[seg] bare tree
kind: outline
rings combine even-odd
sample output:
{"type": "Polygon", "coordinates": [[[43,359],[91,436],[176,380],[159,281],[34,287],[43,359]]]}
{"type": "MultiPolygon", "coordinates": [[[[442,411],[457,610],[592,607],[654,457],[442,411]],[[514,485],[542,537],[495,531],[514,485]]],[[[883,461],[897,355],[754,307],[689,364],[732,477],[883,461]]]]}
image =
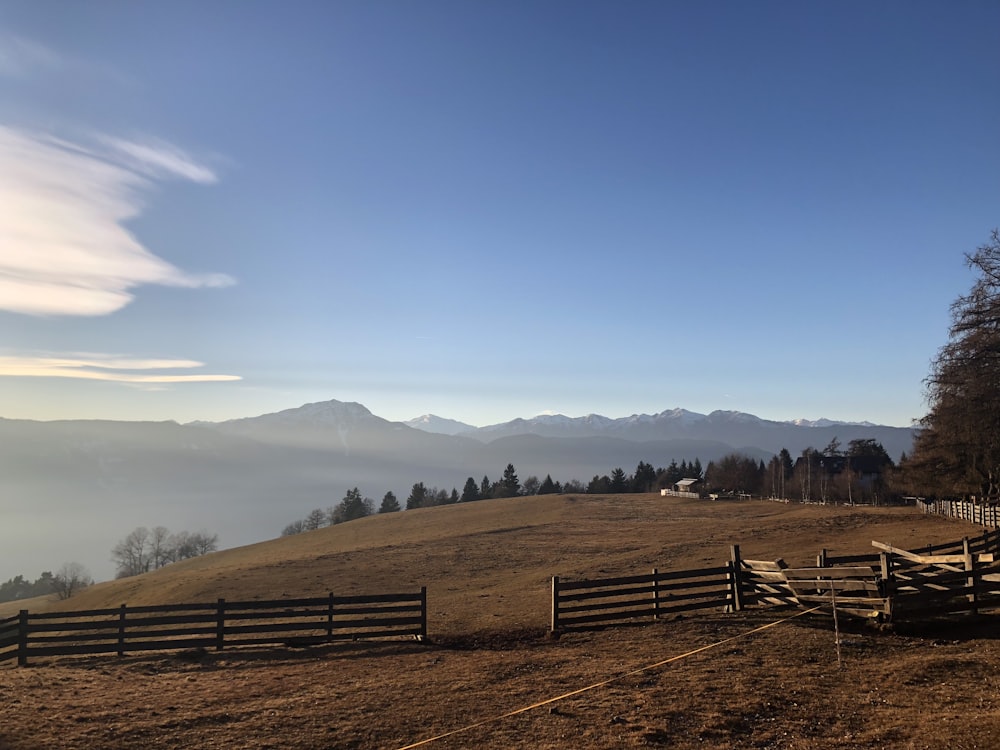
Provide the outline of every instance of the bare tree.
{"type": "Polygon", "coordinates": [[[218,550],[218,536],[204,532],[192,533],[185,531],[172,534],[165,528],[161,526],[151,531],[145,527],[136,528],[112,549],[112,560],[117,566],[116,577],[120,578],[138,575],[174,562],[206,554],[218,550]]]}
{"type": "Polygon", "coordinates": [[[93,584],[93,580],[86,568],[78,562],[64,563],[53,577],[52,582],[53,589],[61,601],[69,598],[83,589],[93,584]]]}
{"type": "Polygon", "coordinates": [[[151,568],[155,569],[163,566],[172,561],[172,551],[171,535],[168,529],[162,526],[157,526],[151,530],[148,542],[149,544],[149,553],[151,564],[151,568]]]}
{"type": "Polygon", "coordinates": [[[149,571],[151,563],[148,545],[150,533],[147,527],[137,527],[115,546],[112,551],[112,560],[117,568],[116,577],[120,578],[138,575],[149,571]]]}

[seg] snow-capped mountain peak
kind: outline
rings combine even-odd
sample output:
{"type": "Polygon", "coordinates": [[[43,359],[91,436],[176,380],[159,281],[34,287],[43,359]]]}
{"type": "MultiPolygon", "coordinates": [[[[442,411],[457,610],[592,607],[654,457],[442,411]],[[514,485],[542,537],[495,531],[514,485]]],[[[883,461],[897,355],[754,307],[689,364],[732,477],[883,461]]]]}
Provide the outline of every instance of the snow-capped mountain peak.
{"type": "Polygon", "coordinates": [[[440,417],[433,414],[426,414],[404,422],[407,426],[427,432],[438,434],[455,435],[465,432],[475,430],[476,427],[460,421],[440,417]]]}

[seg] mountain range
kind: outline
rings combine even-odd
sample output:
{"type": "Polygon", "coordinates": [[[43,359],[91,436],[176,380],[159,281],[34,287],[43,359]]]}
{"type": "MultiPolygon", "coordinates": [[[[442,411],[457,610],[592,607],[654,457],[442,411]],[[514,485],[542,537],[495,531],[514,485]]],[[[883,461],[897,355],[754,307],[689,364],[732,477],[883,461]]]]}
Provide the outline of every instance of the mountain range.
{"type": "Polygon", "coordinates": [[[522,480],[531,475],[586,482],[619,466],[629,474],[641,460],[656,466],[698,458],[703,465],[735,451],[766,461],[784,447],[797,456],[805,447],[823,448],[835,437],[845,446],[854,438],[876,438],[895,460],[912,446],[912,429],[867,424],[774,422],[739,412],[719,411],[704,415],[680,409],[613,419],[594,414],[577,418],[549,414],[479,428],[429,415],[406,423],[384,420],[360,404],[331,400],[253,417],[217,422],[36,421],[0,419],[0,510],[0,581],[21,573],[31,577],[71,560],[82,562],[98,577],[110,576],[109,550],[137,525],[218,533],[223,547],[237,546],[277,536],[283,527],[314,509],[332,507],[354,486],[377,503],[391,490],[403,504],[414,482],[444,489],[461,488],[468,477],[498,479],[508,463],[513,463],[522,480]]]}

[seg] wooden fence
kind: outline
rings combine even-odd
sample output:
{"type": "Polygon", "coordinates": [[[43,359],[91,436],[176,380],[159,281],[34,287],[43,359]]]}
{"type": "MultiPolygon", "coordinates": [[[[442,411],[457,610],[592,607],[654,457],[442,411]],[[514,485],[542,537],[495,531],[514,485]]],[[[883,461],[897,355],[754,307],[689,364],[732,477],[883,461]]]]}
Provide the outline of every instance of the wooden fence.
{"type": "Polygon", "coordinates": [[[929,554],[898,549],[873,541],[888,561],[882,564],[886,569],[886,589],[891,605],[891,618],[896,621],[918,619],[956,613],[969,613],[974,614],[1000,611],[1000,563],[993,552],[979,551],[967,540],[963,540],[961,549],[950,553],[929,554]]]}
{"type": "Polygon", "coordinates": [[[111,653],[121,656],[128,652],[206,648],[220,650],[230,646],[279,644],[302,646],[339,641],[400,636],[427,637],[426,587],[415,593],[325,597],[262,601],[227,602],[224,598],[211,603],[126,607],[82,611],[31,613],[24,609],[16,616],[0,620],[0,662],[16,659],[19,666],[25,666],[31,657],[111,653]]]}
{"type": "Polygon", "coordinates": [[[787,606],[820,607],[863,617],[890,620],[915,619],[957,612],[1000,611],[1000,561],[1000,529],[969,539],[928,546],[915,551],[898,549],[874,541],[875,553],[835,556],[822,549],[816,567],[790,568],[782,561],[743,560],[738,544],[731,547],[731,560],[725,565],[711,568],[664,572],[654,569],[651,574],[571,581],[552,577],[551,630],[556,631],[639,622],[688,611],[715,608],[733,612],[748,606],[787,606]]]}
{"type": "Polygon", "coordinates": [[[716,607],[723,607],[730,603],[733,595],[731,565],[695,570],[661,572],[654,568],[651,574],[563,582],[557,575],[552,577],[551,614],[551,631],[559,631],[574,628],[621,624],[641,618],[658,618],[665,615],[716,607]]]}
{"type": "Polygon", "coordinates": [[[1000,527],[1000,505],[980,504],[966,501],[952,500],[918,500],[917,504],[925,514],[937,514],[977,524],[996,528],[1000,527]]]}
{"type": "MultiPolygon", "coordinates": [[[[844,565],[870,565],[874,567],[880,567],[880,552],[876,551],[861,554],[849,555],[832,555],[824,548],[817,557],[817,567],[826,567],[844,565]]],[[[974,554],[985,553],[1000,553],[1000,529],[984,531],[982,535],[968,539],[970,549],[974,554]]],[[[933,555],[947,555],[963,553],[964,540],[954,541],[924,546],[910,551],[916,554],[933,555]]]]}
{"type": "Polygon", "coordinates": [[[989,531],[976,538],[928,546],[915,550],[904,550],[878,542],[871,542],[878,552],[862,555],[832,556],[824,549],[817,558],[817,567],[789,570],[782,561],[742,561],[741,579],[746,590],[745,600],[751,603],[833,607],[855,615],[895,621],[915,620],[955,613],[1000,612],[1000,561],[1000,531],[989,531]]]}

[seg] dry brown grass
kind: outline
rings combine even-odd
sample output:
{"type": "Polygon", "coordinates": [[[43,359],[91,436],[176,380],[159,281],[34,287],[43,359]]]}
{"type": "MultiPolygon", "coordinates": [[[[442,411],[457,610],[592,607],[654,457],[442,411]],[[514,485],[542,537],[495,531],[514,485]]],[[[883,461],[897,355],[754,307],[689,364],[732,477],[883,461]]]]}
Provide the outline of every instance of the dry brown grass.
{"type": "Polygon", "coordinates": [[[1000,655],[993,621],[918,633],[891,633],[855,626],[845,635],[843,668],[838,668],[831,622],[807,615],[745,637],[740,635],[792,613],[762,610],[736,615],[706,613],[654,624],[545,638],[550,575],[572,578],[718,565],[729,557],[729,544],[740,543],[745,556],[809,564],[823,546],[837,553],[866,552],[872,539],[908,548],[977,533],[975,527],[916,514],[912,509],[869,509],[769,503],[716,503],[643,496],[522,498],[416,511],[377,517],[192,560],[134,579],[101,584],[71,601],[74,609],[136,604],[408,590],[428,586],[430,644],[395,642],[346,644],[307,650],[231,650],[220,653],[62,659],[23,669],[0,669],[0,748],[246,747],[251,748],[395,748],[487,719],[477,728],[424,745],[430,748],[503,747],[988,748],[1000,746],[1000,655]],[[703,652],[510,717],[495,717],[734,636],[742,636],[703,652]]]}

